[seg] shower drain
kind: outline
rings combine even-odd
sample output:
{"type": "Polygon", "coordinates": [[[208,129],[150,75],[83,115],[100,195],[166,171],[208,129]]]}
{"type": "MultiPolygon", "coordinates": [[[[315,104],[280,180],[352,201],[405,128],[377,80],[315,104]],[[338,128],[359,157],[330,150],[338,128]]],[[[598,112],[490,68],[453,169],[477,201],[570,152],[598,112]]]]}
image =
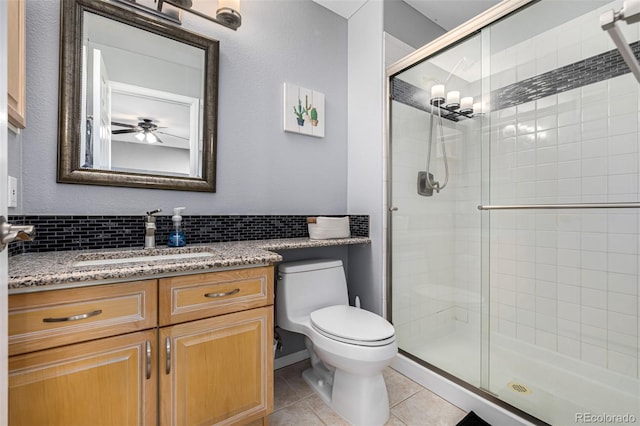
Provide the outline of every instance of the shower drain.
{"type": "Polygon", "coordinates": [[[526,385],[519,383],[514,382],[510,382],[507,386],[512,390],[520,394],[529,394],[532,392],[531,391],[526,385]]]}

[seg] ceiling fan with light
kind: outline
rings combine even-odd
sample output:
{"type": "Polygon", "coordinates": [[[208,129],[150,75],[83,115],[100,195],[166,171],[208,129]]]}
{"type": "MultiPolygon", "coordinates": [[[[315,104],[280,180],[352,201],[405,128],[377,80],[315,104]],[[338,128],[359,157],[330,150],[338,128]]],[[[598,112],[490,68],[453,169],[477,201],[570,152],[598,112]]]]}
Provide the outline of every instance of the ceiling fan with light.
{"type": "Polygon", "coordinates": [[[117,122],[111,122],[111,126],[122,127],[126,129],[120,129],[112,130],[112,134],[117,134],[136,133],[135,137],[141,142],[151,143],[149,144],[158,143],[163,143],[156,134],[157,133],[185,139],[185,138],[175,135],[158,131],[158,130],[163,128],[154,123],[155,120],[148,118],[139,117],[139,122],[135,125],[117,122]]]}

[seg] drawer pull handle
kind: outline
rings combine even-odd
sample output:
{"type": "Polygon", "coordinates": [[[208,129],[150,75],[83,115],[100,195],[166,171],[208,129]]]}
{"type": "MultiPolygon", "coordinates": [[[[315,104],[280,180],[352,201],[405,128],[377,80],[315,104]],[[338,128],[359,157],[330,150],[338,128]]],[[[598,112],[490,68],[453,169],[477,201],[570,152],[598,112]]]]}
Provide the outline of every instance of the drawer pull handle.
{"type": "Polygon", "coordinates": [[[47,323],[62,322],[75,321],[84,319],[96,316],[102,313],[102,309],[98,309],[91,312],[86,313],[67,317],[57,318],[43,318],[43,322],[47,323]]]}
{"type": "Polygon", "coordinates": [[[216,298],[228,296],[236,294],[240,292],[240,291],[239,287],[234,289],[226,292],[214,293],[208,293],[204,295],[205,297],[212,298],[216,298]]]}
{"type": "Polygon", "coordinates": [[[166,351],[166,365],[165,370],[166,374],[170,374],[171,370],[171,341],[170,337],[166,337],[165,341],[166,351]]]}
{"type": "Polygon", "coordinates": [[[146,378],[148,381],[151,377],[152,363],[152,351],[151,344],[150,340],[146,340],[146,378]]]}

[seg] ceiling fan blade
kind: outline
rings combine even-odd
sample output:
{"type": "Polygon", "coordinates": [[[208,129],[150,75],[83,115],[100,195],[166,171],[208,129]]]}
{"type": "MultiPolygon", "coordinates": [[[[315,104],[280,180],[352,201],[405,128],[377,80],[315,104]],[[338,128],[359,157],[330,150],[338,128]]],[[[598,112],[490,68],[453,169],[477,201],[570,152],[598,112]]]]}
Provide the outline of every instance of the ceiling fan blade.
{"type": "Polygon", "coordinates": [[[189,140],[189,138],[187,138],[164,132],[158,131],[157,131],[154,133],[167,135],[172,137],[181,139],[185,140],[189,140]]]}
{"type": "Polygon", "coordinates": [[[112,130],[111,134],[118,134],[133,133],[140,132],[136,129],[127,129],[125,130],[112,130]]]}
{"type": "Polygon", "coordinates": [[[136,133],[140,131],[136,129],[135,129],[123,129],[119,130],[112,130],[111,134],[119,134],[136,133]]]}
{"type": "Polygon", "coordinates": [[[114,122],[112,120],[111,125],[114,126],[125,127],[134,129],[138,127],[137,125],[125,124],[126,123],[114,122]]]}

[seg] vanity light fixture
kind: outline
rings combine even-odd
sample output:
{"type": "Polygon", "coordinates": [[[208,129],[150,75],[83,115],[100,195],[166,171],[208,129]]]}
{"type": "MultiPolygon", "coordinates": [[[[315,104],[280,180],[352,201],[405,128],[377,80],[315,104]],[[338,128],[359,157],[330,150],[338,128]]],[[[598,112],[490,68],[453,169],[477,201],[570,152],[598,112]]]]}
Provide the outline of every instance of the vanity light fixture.
{"type": "Polygon", "coordinates": [[[193,8],[193,0],[158,0],[158,11],[161,12],[164,4],[168,4],[180,9],[191,13],[203,18],[219,24],[234,31],[241,26],[241,16],[239,12],[239,0],[218,0],[218,6],[215,17],[209,15],[193,8]]]}
{"type": "MultiPolygon", "coordinates": [[[[239,0],[218,0],[218,6],[216,12],[215,17],[201,11],[193,7],[193,0],[154,0],[157,5],[157,9],[146,6],[133,0],[112,0],[118,3],[123,4],[140,11],[169,21],[175,24],[181,25],[179,9],[216,23],[235,31],[241,26],[241,16],[239,12],[239,0]],[[165,4],[173,6],[171,10],[162,10],[165,4]]],[[[201,0],[201,4],[213,3],[213,0],[201,0]]]]}
{"type": "Polygon", "coordinates": [[[431,97],[429,101],[432,106],[440,109],[440,113],[442,117],[454,121],[459,121],[460,118],[472,118],[482,113],[479,103],[474,104],[474,97],[462,97],[459,91],[448,91],[445,98],[445,84],[434,84],[431,88],[431,97]]]}

